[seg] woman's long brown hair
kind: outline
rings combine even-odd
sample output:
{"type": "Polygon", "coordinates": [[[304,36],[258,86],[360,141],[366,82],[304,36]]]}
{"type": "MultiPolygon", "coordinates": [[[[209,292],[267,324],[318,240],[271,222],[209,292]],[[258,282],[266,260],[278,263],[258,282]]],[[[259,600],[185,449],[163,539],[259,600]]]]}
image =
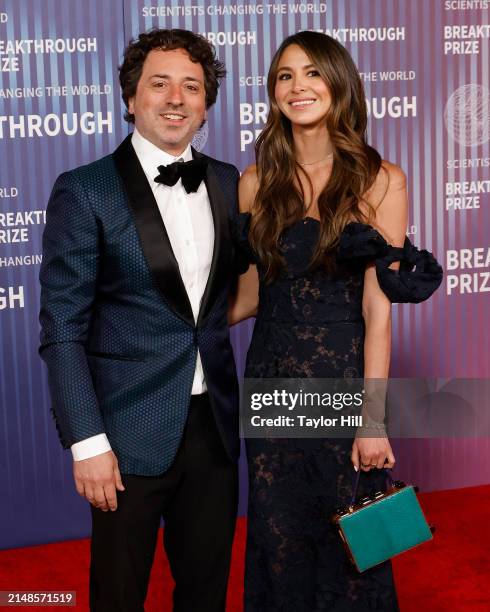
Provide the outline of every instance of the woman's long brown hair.
{"type": "Polygon", "coordinates": [[[304,216],[304,195],[300,179],[301,172],[312,185],[307,174],[296,160],[291,124],[279,109],[275,96],[275,88],[280,58],[286,48],[294,43],[303,49],[328,86],[332,102],[325,121],[334,150],[331,176],[317,200],[321,225],[318,243],[311,262],[312,268],[321,266],[330,270],[334,268],[332,253],[337,245],[341,232],[349,221],[369,222],[374,216],[374,207],[362,197],[373,184],[381,166],[381,156],[366,142],[367,111],[364,89],[357,69],[351,57],[342,45],[327,35],[309,31],[303,31],[286,38],[273,57],[268,75],[267,85],[270,107],[268,118],[264,129],[258,138],[255,147],[259,187],[255,199],[249,237],[252,246],[266,268],[265,280],[270,281],[277,277],[284,264],[279,248],[279,239],[284,229],[304,216]],[[364,213],[359,206],[361,201],[365,204],[364,213]]]}

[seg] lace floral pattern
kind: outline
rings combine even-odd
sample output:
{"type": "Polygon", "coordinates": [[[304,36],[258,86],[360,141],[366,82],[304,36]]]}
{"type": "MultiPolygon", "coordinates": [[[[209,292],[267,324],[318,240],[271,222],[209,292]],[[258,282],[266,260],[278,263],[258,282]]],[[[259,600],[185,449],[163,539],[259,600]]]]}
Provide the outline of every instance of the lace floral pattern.
{"type": "MultiPolygon", "coordinates": [[[[354,474],[350,458],[352,440],[336,439],[247,439],[247,452],[250,483],[246,567],[245,612],[394,611],[398,609],[390,561],[360,574],[350,564],[337,533],[329,519],[336,509],[348,502],[351,494],[354,474]]],[[[329,377],[361,377],[363,373],[364,322],[362,316],[363,279],[366,262],[374,260],[390,297],[404,301],[417,301],[420,296],[420,278],[410,274],[412,269],[424,276],[424,295],[438,287],[440,268],[433,258],[408,244],[404,249],[392,249],[373,227],[356,223],[349,224],[342,235],[338,252],[338,271],[332,276],[321,270],[311,271],[308,267],[318,236],[319,224],[313,219],[306,219],[291,226],[283,234],[280,246],[287,266],[276,281],[267,285],[263,279],[264,271],[254,255],[247,240],[250,215],[239,215],[235,226],[236,247],[243,261],[257,263],[260,282],[258,314],[248,355],[245,376],[254,378],[329,377]],[[405,262],[404,275],[387,269],[396,258],[405,262]]],[[[384,488],[384,474],[375,470],[361,477],[360,496],[384,488]]]]}
{"type": "MultiPolygon", "coordinates": [[[[247,442],[250,480],[245,592],[245,612],[316,612],[322,610],[333,610],[338,612],[398,610],[390,561],[360,574],[353,567],[329,518],[336,508],[348,502],[352,489],[352,469],[350,463],[351,440],[280,440],[254,440],[247,442]]],[[[383,479],[380,473],[363,474],[362,495],[381,489],[383,479]]]]}

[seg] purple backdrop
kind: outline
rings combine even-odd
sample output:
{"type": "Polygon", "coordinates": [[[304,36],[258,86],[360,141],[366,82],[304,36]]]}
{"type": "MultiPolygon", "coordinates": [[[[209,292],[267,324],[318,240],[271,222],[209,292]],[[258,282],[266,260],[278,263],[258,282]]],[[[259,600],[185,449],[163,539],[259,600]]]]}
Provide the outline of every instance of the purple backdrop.
{"type": "MultiPolygon", "coordinates": [[[[416,306],[394,306],[392,376],[487,377],[490,369],[488,328],[485,323],[490,291],[489,233],[490,225],[490,175],[489,2],[397,0],[329,0],[325,2],[277,2],[268,4],[239,2],[109,0],[69,3],[62,0],[1,0],[0,9],[0,473],[2,500],[0,511],[0,549],[87,535],[90,520],[86,506],[73,491],[70,455],[61,451],[50,415],[44,367],[38,357],[38,280],[44,212],[51,187],[58,173],[111,152],[127,132],[117,82],[117,69],[126,40],[151,27],[183,27],[206,35],[216,46],[219,57],[226,62],[229,72],[209,121],[210,130],[199,134],[195,146],[242,169],[253,161],[253,142],[263,124],[267,108],[265,77],[272,54],[284,37],[300,29],[315,29],[334,35],[351,52],[363,78],[371,114],[370,139],[385,158],[402,166],[408,176],[411,203],[408,233],[414,242],[433,251],[445,268],[444,285],[429,302],[416,306]]],[[[488,437],[462,440],[421,440],[396,443],[399,474],[427,491],[490,482],[490,451],[488,437]]],[[[238,364],[241,372],[253,323],[246,323],[231,330],[238,364]]],[[[242,462],[241,513],[245,512],[246,476],[242,462]]]]}

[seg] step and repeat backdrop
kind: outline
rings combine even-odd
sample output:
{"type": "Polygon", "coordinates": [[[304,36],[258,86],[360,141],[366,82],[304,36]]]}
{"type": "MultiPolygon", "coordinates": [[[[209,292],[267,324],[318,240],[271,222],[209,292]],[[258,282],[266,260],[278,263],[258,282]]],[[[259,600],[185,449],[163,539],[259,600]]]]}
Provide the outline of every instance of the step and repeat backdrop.
{"type": "MultiPolygon", "coordinates": [[[[45,369],[38,356],[38,280],[46,205],[57,174],[110,153],[128,132],[116,74],[126,42],[151,27],[190,29],[207,37],[216,47],[229,72],[207,124],[195,139],[195,147],[243,169],[254,160],[253,145],[267,117],[266,73],[273,53],[286,36],[299,30],[316,30],[332,35],[352,53],[364,83],[370,116],[369,141],[389,160],[400,165],[407,172],[411,204],[408,234],[414,243],[432,250],[445,269],[444,284],[429,302],[416,306],[393,306],[393,377],[485,378],[489,376],[490,234],[490,87],[489,82],[490,0],[333,0],[305,2],[242,2],[191,0],[0,0],[0,498],[0,549],[83,536],[89,532],[89,511],[73,488],[70,453],[61,451],[50,412],[45,369]]],[[[468,486],[490,481],[490,444],[487,438],[402,441],[396,444],[399,475],[426,490],[468,486]]],[[[238,366],[242,373],[253,321],[233,328],[232,335],[238,366]]],[[[246,509],[246,476],[242,463],[241,513],[246,509]]]]}

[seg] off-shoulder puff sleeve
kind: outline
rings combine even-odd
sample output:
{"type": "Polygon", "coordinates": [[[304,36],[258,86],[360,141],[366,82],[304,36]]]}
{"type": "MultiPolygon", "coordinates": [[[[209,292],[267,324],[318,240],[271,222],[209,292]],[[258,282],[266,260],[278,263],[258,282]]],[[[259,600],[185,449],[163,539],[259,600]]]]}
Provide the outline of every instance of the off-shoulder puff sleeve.
{"type": "Polygon", "coordinates": [[[242,274],[246,272],[250,264],[257,264],[256,256],[250,245],[248,238],[251,219],[251,213],[239,213],[233,217],[230,221],[231,234],[235,253],[234,258],[234,267],[237,274],[242,274]]]}
{"type": "Polygon", "coordinates": [[[424,249],[420,250],[416,247],[406,237],[403,247],[393,247],[370,225],[355,222],[347,225],[341,235],[338,252],[338,261],[353,261],[357,260],[374,261],[379,285],[392,303],[419,303],[429,298],[441,284],[443,276],[442,268],[432,254],[424,249]],[[392,270],[389,266],[396,261],[400,262],[399,270],[392,270]]]}

